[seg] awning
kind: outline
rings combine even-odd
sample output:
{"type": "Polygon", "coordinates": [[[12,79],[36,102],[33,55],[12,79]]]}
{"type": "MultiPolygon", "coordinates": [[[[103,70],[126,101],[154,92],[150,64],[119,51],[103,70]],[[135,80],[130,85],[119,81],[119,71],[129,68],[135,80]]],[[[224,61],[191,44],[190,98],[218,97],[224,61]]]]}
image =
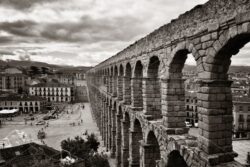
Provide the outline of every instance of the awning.
{"type": "Polygon", "coordinates": [[[19,111],[17,110],[19,109],[14,109],[8,110],[4,109],[6,110],[0,110],[0,114],[13,114],[19,111]]]}

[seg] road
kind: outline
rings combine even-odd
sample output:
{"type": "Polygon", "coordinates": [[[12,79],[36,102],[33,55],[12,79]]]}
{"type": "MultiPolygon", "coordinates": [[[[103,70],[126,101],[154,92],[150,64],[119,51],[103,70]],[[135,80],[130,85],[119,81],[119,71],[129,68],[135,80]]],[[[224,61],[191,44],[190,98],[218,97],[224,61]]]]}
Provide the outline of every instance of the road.
{"type": "MultiPolygon", "coordinates": [[[[46,121],[50,124],[47,128],[43,125],[36,125],[34,124],[45,115],[38,116],[38,120],[30,121],[25,125],[23,118],[14,118],[14,120],[6,123],[0,130],[0,140],[7,136],[12,139],[12,145],[17,145],[21,142],[28,142],[32,141],[41,144],[41,140],[37,139],[37,132],[43,128],[46,134],[46,138],[43,140],[45,144],[56,149],[60,150],[60,144],[62,140],[69,138],[73,138],[78,135],[81,136],[86,130],[90,133],[95,133],[99,137],[100,135],[97,127],[92,117],[91,113],[90,104],[88,103],[84,103],[84,109],[82,108],[82,104],[76,104],[67,106],[62,114],[60,114],[58,119],[46,121]],[[19,141],[18,144],[14,142],[19,141]],[[29,124],[32,122],[32,125],[29,124]],[[75,126],[72,125],[75,124],[75,126]]],[[[0,144],[1,147],[1,141],[0,144]]]]}

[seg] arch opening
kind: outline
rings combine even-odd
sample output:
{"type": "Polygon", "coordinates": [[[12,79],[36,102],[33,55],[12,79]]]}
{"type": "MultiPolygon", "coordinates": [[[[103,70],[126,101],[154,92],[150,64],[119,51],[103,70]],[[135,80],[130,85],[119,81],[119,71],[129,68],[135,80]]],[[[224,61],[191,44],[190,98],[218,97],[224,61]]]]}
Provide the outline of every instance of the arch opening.
{"type": "MultiPolygon", "coordinates": [[[[188,49],[181,49],[175,53],[173,58],[169,66],[168,75],[167,82],[166,80],[166,84],[167,90],[162,94],[167,98],[165,99],[168,103],[166,109],[163,109],[163,116],[164,114],[163,121],[164,125],[170,128],[186,128],[186,126],[190,127],[190,126],[186,121],[185,123],[187,114],[190,111],[187,111],[186,95],[188,95],[189,91],[194,92],[195,92],[194,95],[196,98],[196,94],[197,90],[195,89],[190,90],[184,89],[189,85],[196,85],[197,74],[195,66],[191,66],[186,63],[191,61],[190,60],[190,59],[194,59],[193,56],[188,49]],[[177,121],[171,121],[175,119],[177,121]],[[164,115],[169,115],[167,116],[164,115]]],[[[198,114],[193,113],[193,115],[199,116],[198,115],[198,114]]],[[[184,133],[186,132],[188,131],[184,131],[184,133]]],[[[198,117],[197,120],[198,122],[198,117]]]]}
{"type": "MultiPolygon", "coordinates": [[[[238,149],[233,147],[232,137],[241,137],[236,135],[239,127],[243,127],[239,131],[246,131],[247,126],[250,126],[247,122],[247,117],[244,117],[244,110],[246,111],[245,107],[238,103],[248,99],[249,99],[249,93],[245,93],[243,89],[242,93],[236,92],[237,86],[244,85],[240,78],[246,77],[244,70],[244,68],[240,68],[241,72],[237,73],[231,65],[238,61],[241,62],[237,65],[246,65],[247,60],[245,55],[250,54],[244,46],[249,43],[250,39],[250,33],[242,33],[228,39],[228,41],[215,41],[218,42],[223,42],[224,44],[218,51],[208,57],[204,63],[204,66],[208,66],[207,73],[212,74],[206,76],[204,81],[202,81],[202,90],[199,94],[199,98],[206,94],[208,95],[207,100],[205,100],[200,98],[201,104],[205,101],[211,105],[207,106],[203,105],[199,106],[199,110],[210,112],[208,111],[214,110],[218,112],[208,115],[208,119],[212,119],[216,116],[217,119],[223,120],[220,124],[215,122],[210,122],[208,123],[202,120],[202,124],[208,127],[226,127],[225,129],[219,128],[216,129],[212,132],[202,127],[199,127],[202,133],[200,134],[199,138],[205,138],[209,143],[213,143],[213,146],[205,145],[201,149],[209,154],[226,153],[230,156],[219,163],[233,161],[234,158],[233,150],[238,149]],[[216,143],[217,139],[209,138],[204,135],[205,133],[210,136],[217,134],[222,134],[220,140],[224,140],[228,142],[220,144],[216,143]],[[211,89],[216,90],[213,94],[205,90],[209,90],[211,89]],[[211,100],[212,97],[216,97],[216,102],[211,100]],[[210,84],[206,83],[206,79],[210,81],[210,84]],[[216,106],[213,105],[216,103],[216,106]]],[[[228,29],[224,31],[226,32],[221,35],[227,34],[228,29]]],[[[203,116],[202,112],[200,116],[203,116]]]]}
{"type": "Polygon", "coordinates": [[[160,148],[156,137],[153,131],[150,131],[147,138],[146,143],[146,145],[144,147],[144,163],[145,167],[154,167],[158,164],[160,163],[161,157],[160,148]]]}
{"type": "Polygon", "coordinates": [[[116,65],[114,68],[113,84],[113,94],[116,98],[117,95],[117,91],[118,79],[118,69],[116,65]]]}
{"type": "Polygon", "coordinates": [[[143,108],[143,104],[142,87],[143,71],[143,66],[141,62],[142,61],[137,61],[136,66],[135,64],[134,74],[134,78],[132,80],[132,106],[135,108],[140,108],[142,109],[143,108]]]}
{"type": "Polygon", "coordinates": [[[124,76],[124,71],[122,63],[119,68],[119,72],[118,83],[118,100],[121,100],[119,101],[123,100],[123,93],[124,95],[123,90],[124,92],[123,88],[124,84],[123,86],[124,76]]]}
{"type": "Polygon", "coordinates": [[[130,133],[130,142],[131,140],[130,149],[130,160],[131,166],[140,166],[140,144],[143,139],[142,128],[140,123],[138,119],[136,119],[134,123],[133,132],[130,133]]]}
{"type": "Polygon", "coordinates": [[[121,158],[121,162],[122,166],[129,166],[129,160],[128,162],[129,156],[129,142],[130,144],[129,136],[130,122],[130,118],[128,113],[125,113],[123,122],[122,123],[122,147],[121,158]]]}
{"type": "Polygon", "coordinates": [[[127,63],[126,66],[126,68],[124,80],[123,84],[125,85],[123,87],[124,91],[123,89],[124,94],[123,96],[124,102],[125,104],[130,105],[131,103],[131,85],[132,71],[130,63],[127,63]]]}
{"type": "Polygon", "coordinates": [[[121,147],[122,141],[122,129],[121,131],[122,125],[121,126],[122,120],[122,107],[120,106],[119,105],[117,115],[116,130],[117,133],[116,134],[117,138],[116,136],[116,154],[117,166],[121,166],[121,153],[122,155],[121,151],[122,147],[121,149],[122,145],[121,147]]]}
{"type": "Polygon", "coordinates": [[[145,95],[144,93],[145,100],[143,100],[145,112],[147,113],[144,113],[150,115],[154,118],[152,119],[157,119],[162,117],[161,108],[161,87],[159,79],[159,70],[160,62],[158,57],[156,56],[154,56],[150,58],[149,64],[147,72],[147,79],[144,80],[144,88],[143,88],[145,95]]]}
{"type": "Polygon", "coordinates": [[[168,156],[168,159],[166,167],[188,167],[187,163],[186,162],[182,156],[181,155],[179,151],[178,150],[174,150],[170,152],[168,156]]]}

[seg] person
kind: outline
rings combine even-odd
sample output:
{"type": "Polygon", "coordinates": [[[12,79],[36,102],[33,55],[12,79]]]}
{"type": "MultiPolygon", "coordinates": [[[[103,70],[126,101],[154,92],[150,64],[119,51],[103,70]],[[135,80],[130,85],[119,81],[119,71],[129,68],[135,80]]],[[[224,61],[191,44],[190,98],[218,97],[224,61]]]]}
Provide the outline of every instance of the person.
{"type": "Polygon", "coordinates": [[[5,146],[5,143],[2,144],[4,149],[5,146]]]}

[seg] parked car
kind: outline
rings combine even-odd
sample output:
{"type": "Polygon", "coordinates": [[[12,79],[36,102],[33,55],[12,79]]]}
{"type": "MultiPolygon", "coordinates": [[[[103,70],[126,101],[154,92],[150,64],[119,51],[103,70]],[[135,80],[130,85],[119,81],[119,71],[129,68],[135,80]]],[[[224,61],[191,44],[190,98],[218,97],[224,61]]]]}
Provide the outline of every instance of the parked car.
{"type": "Polygon", "coordinates": [[[32,120],[36,119],[32,116],[28,116],[30,117],[25,117],[24,120],[29,121],[27,120],[32,120]]]}
{"type": "Polygon", "coordinates": [[[39,121],[35,124],[38,125],[45,125],[46,122],[43,120],[39,121]]]}
{"type": "Polygon", "coordinates": [[[185,121],[186,127],[190,127],[188,128],[192,127],[192,124],[188,123],[190,122],[185,121]]]}
{"type": "Polygon", "coordinates": [[[43,117],[43,120],[49,120],[51,118],[49,117],[51,116],[47,115],[43,117]]]}

